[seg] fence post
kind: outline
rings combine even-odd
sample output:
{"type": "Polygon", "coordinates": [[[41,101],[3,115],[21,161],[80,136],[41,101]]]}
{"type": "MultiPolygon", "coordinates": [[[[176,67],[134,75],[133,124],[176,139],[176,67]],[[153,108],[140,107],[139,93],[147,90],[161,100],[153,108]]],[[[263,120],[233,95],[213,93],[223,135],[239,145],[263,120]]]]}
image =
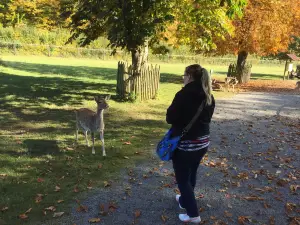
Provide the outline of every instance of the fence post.
{"type": "Polygon", "coordinates": [[[47,46],[48,52],[48,57],[52,56],[51,55],[51,52],[50,45],[47,46]]]}
{"type": "Polygon", "coordinates": [[[14,42],[13,45],[14,55],[16,55],[17,54],[16,49],[16,44],[14,42]]]}

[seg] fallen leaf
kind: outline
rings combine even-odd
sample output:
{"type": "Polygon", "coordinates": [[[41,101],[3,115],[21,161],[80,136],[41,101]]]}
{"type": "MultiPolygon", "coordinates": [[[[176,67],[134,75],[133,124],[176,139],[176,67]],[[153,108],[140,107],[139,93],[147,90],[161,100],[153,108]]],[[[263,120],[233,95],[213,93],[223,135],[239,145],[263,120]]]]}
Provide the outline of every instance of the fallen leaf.
{"type": "Polygon", "coordinates": [[[24,213],[26,214],[31,212],[32,210],[32,208],[30,208],[24,213]]]}
{"type": "Polygon", "coordinates": [[[114,212],[118,207],[113,203],[109,203],[108,209],[112,212],[114,212]]]}
{"type": "Polygon", "coordinates": [[[79,205],[78,209],[77,207],[77,212],[88,212],[88,207],[87,206],[79,205]]]}
{"type": "Polygon", "coordinates": [[[207,207],[211,208],[212,206],[208,204],[207,203],[207,207]]]}
{"type": "Polygon", "coordinates": [[[196,199],[200,199],[205,197],[204,196],[203,194],[198,194],[200,195],[196,196],[196,199]]]}
{"type": "Polygon", "coordinates": [[[92,218],[87,221],[90,223],[97,223],[101,221],[101,219],[99,218],[92,218]]]}
{"type": "Polygon", "coordinates": [[[247,196],[245,197],[242,198],[249,201],[261,200],[264,200],[264,198],[256,196],[247,196]]]}
{"type": "Polygon", "coordinates": [[[293,212],[294,208],[296,208],[296,204],[290,203],[286,203],[286,207],[285,205],[287,213],[289,213],[293,212]]]}
{"type": "Polygon", "coordinates": [[[163,222],[166,222],[167,221],[167,217],[165,215],[161,215],[161,218],[163,222]]]}
{"type": "Polygon", "coordinates": [[[27,219],[29,217],[25,214],[20,214],[19,217],[21,219],[27,219]]]}
{"type": "Polygon", "coordinates": [[[140,210],[136,210],[135,213],[135,218],[136,218],[140,217],[141,213],[141,211],[140,210]]]}
{"type": "Polygon", "coordinates": [[[108,215],[108,207],[107,210],[104,204],[101,204],[100,207],[100,213],[99,211],[100,215],[104,216],[108,215]]]}
{"type": "Polygon", "coordinates": [[[8,207],[3,207],[1,210],[1,212],[7,211],[8,209],[8,207]]]}
{"type": "Polygon", "coordinates": [[[267,208],[265,209],[272,207],[270,205],[265,202],[264,203],[264,208],[267,208]]]}
{"type": "Polygon", "coordinates": [[[100,169],[104,166],[101,164],[102,163],[98,164],[98,169],[100,169]]]}
{"type": "Polygon", "coordinates": [[[229,211],[225,211],[224,213],[225,215],[224,216],[228,218],[232,217],[233,215],[234,214],[227,212],[229,211]]]}
{"type": "Polygon", "coordinates": [[[288,184],[288,180],[286,179],[280,179],[277,181],[277,185],[283,187],[287,184],[288,184]]]}
{"type": "Polygon", "coordinates": [[[275,220],[274,216],[271,216],[269,219],[269,225],[275,225],[275,220]]]}
{"type": "Polygon", "coordinates": [[[44,182],[44,179],[40,178],[39,179],[38,177],[37,182],[42,183],[40,182],[44,182]]]}
{"type": "Polygon", "coordinates": [[[36,199],[35,197],[35,202],[38,203],[42,201],[43,194],[37,194],[36,199]]]}
{"type": "Polygon", "coordinates": [[[176,194],[181,194],[178,188],[175,188],[174,191],[176,194]]]}
{"type": "Polygon", "coordinates": [[[2,178],[7,177],[7,174],[4,174],[2,173],[1,172],[0,177],[4,177],[2,178]]]}
{"type": "Polygon", "coordinates": [[[290,185],[290,189],[292,193],[295,193],[296,192],[299,187],[300,189],[300,185],[290,185]]]}
{"type": "Polygon", "coordinates": [[[45,208],[45,210],[52,211],[52,212],[56,211],[56,208],[53,206],[49,206],[51,207],[45,208]]]}
{"type": "Polygon", "coordinates": [[[56,212],[58,213],[54,213],[53,215],[54,219],[56,217],[60,217],[65,213],[63,212],[56,212]]]}
{"type": "Polygon", "coordinates": [[[204,212],[206,210],[204,208],[200,208],[199,211],[200,212],[204,212]]]}
{"type": "Polygon", "coordinates": [[[58,192],[62,189],[58,186],[56,186],[55,189],[56,192],[58,192]]]}
{"type": "Polygon", "coordinates": [[[243,225],[247,222],[249,221],[250,217],[251,216],[239,216],[238,219],[239,224],[243,225]]]}
{"type": "Polygon", "coordinates": [[[217,166],[216,165],[216,163],[212,161],[210,161],[208,165],[208,166],[213,167],[217,166]]]}
{"type": "Polygon", "coordinates": [[[47,212],[45,211],[43,211],[44,216],[48,215],[47,214],[47,212]]]}
{"type": "Polygon", "coordinates": [[[78,187],[76,185],[75,188],[72,190],[76,193],[80,192],[79,191],[78,187]]]}
{"type": "Polygon", "coordinates": [[[110,182],[106,181],[102,182],[104,183],[104,187],[108,187],[111,186],[110,182]]]}
{"type": "Polygon", "coordinates": [[[125,156],[124,155],[124,159],[129,159],[129,157],[125,156]]]}
{"type": "Polygon", "coordinates": [[[58,200],[57,203],[61,203],[65,201],[63,200],[58,200]]]}
{"type": "Polygon", "coordinates": [[[122,143],[125,145],[131,145],[131,142],[129,141],[122,143]]]}
{"type": "Polygon", "coordinates": [[[289,215],[289,223],[290,221],[289,225],[299,225],[300,223],[300,217],[290,217],[289,215]]]}

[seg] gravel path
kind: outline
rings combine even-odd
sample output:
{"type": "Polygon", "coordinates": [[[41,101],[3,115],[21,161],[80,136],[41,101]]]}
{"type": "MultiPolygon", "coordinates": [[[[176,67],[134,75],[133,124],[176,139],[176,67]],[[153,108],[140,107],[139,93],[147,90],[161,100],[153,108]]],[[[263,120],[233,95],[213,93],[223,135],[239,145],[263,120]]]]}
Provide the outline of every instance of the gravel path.
{"type": "MultiPolygon", "coordinates": [[[[300,200],[296,185],[300,185],[299,179],[300,175],[299,164],[300,160],[299,141],[300,96],[265,93],[242,93],[229,100],[218,100],[211,130],[212,144],[208,154],[199,167],[197,188],[198,204],[203,224],[241,224],[245,223],[282,225],[283,224],[300,224],[299,209],[300,200]],[[287,215],[286,203],[290,210],[287,215]]],[[[74,206],[68,223],[60,223],[82,225],[91,224],[87,221],[91,218],[100,218],[101,222],[96,224],[112,224],[123,225],[137,224],[148,225],[167,224],[171,225],[182,224],[178,219],[179,208],[175,201],[176,184],[174,180],[171,162],[161,163],[154,154],[153,158],[133,168],[125,168],[121,172],[123,176],[121,180],[109,187],[95,191],[80,203],[88,208],[88,212],[77,212],[74,206]]]]}

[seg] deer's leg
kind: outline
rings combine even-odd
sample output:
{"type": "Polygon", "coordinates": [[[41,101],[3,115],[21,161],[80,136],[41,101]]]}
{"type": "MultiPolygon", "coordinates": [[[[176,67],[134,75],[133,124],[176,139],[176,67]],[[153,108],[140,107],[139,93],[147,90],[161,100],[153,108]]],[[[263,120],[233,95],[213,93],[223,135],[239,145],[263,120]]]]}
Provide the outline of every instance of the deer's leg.
{"type": "Polygon", "coordinates": [[[89,145],[90,147],[89,142],[87,138],[87,132],[89,132],[85,130],[84,132],[86,143],[86,144],[89,148],[89,145]]]}
{"type": "Polygon", "coordinates": [[[77,115],[76,113],[76,128],[75,139],[77,143],[78,141],[78,136],[79,126],[78,122],[77,115]]]}
{"type": "Polygon", "coordinates": [[[100,139],[102,143],[102,146],[103,156],[106,156],[105,147],[104,136],[104,132],[102,129],[100,132],[100,139]]]}
{"type": "Polygon", "coordinates": [[[95,154],[94,144],[95,140],[94,136],[94,132],[91,132],[92,144],[92,154],[95,154]]]}

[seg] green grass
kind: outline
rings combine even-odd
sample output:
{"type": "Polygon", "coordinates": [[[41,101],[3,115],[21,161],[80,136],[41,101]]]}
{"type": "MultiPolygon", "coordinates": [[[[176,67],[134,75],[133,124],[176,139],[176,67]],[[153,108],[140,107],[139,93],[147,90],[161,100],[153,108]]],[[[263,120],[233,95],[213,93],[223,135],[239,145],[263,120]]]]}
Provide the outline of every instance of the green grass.
{"type": "MultiPolygon", "coordinates": [[[[0,210],[4,207],[8,207],[7,211],[0,213],[0,223],[4,221],[8,224],[29,224],[35,221],[43,221],[52,219],[52,213],[43,214],[43,209],[50,206],[55,206],[57,211],[68,211],[75,198],[80,198],[81,194],[88,192],[89,183],[94,188],[102,186],[104,181],[114,181],[121,169],[133,164],[138,160],[145,159],[153,154],[154,145],[169,126],[164,122],[166,109],[181,86],[181,78],[185,65],[181,64],[161,64],[161,81],[158,99],[140,103],[122,103],[114,100],[115,94],[116,61],[105,61],[86,59],[79,59],[7,56],[3,57],[6,67],[0,67],[0,100],[1,104],[0,119],[0,210]],[[110,93],[113,99],[109,101],[110,108],[105,114],[106,129],[105,136],[107,157],[103,159],[100,142],[98,136],[96,142],[96,155],[91,155],[91,148],[86,147],[83,135],[80,135],[79,145],[74,145],[75,123],[74,108],[87,107],[95,110],[96,105],[93,99],[93,95],[110,93]],[[17,217],[24,212],[32,207],[28,220],[23,221],[17,217]],[[39,203],[34,202],[37,194],[44,194],[43,200],[39,203]],[[60,186],[61,192],[55,192],[55,186],[60,186]],[[131,145],[123,145],[126,141],[131,141],[131,145]],[[97,168],[100,163],[104,166],[101,169],[97,168]],[[44,182],[38,182],[38,178],[43,178],[44,182]],[[79,193],[73,191],[77,186],[79,193]],[[61,198],[64,203],[57,203],[61,198]]],[[[271,68],[254,68],[257,73],[254,77],[271,78],[278,79],[280,68],[271,68]]],[[[224,78],[227,68],[223,66],[212,66],[206,65],[208,69],[213,68],[215,73],[215,77],[224,78]]],[[[232,96],[228,93],[216,92],[216,98],[232,96]]]]}

